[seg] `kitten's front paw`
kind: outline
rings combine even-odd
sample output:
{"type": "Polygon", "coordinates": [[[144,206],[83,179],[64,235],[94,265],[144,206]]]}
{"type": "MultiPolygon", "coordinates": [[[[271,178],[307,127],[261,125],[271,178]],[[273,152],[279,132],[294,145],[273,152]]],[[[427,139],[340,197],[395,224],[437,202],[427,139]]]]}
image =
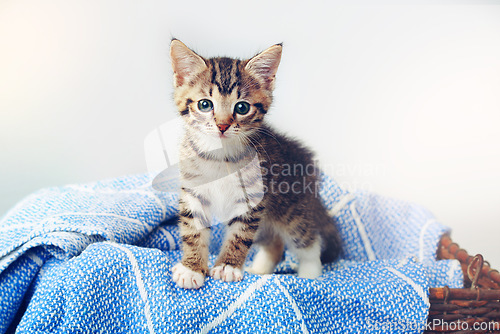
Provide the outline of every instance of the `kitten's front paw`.
{"type": "Polygon", "coordinates": [[[253,266],[243,268],[245,269],[243,270],[253,274],[260,275],[272,274],[274,272],[270,270],[264,270],[261,268],[254,266],[256,265],[251,265],[253,266]]]}
{"type": "Polygon", "coordinates": [[[226,282],[237,282],[242,280],[243,276],[243,275],[242,271],[238,268],[233,267],[230,265],[218,265],[220,266],[213,267],[210,271],[210,276],[211,276],[215,279],[219,279],[226,282]]]}
{"type": "Polygon", "coordinates": [[[245,270],[251,273],[259,275],[272,274],[276,266],[276,262],[273,261],[271,255],[266,251],[261,249],[256,255],[252,263],[251,267],[246,267],[245,270]]]}
{"type": "Polygon", "coordinates": [[[197,289],[201,287],[204,283],[205,277],[202,273],[193,271],[185,266],[181,263],[177,263],[172,269],[173,276],[173,280],[179,287],[187,289],[197,289]]]}
{"type": "Polygon", "coordinates": [[[322,273],[322,266],[321,261],[317,260],[319,261],[313,262],[315,261],[304,263],[299,264],[298,277],[302,278],[315,279],[321,275],[322,273]]]}

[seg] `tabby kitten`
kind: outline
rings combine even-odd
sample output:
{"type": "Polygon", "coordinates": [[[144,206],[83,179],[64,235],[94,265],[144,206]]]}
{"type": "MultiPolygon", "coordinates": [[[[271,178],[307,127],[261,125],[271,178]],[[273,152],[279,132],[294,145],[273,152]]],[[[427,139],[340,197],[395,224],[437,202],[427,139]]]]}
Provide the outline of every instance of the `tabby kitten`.
{"type": "Polygon", "coordinates": [[[321,202],[317,191],[318,177],[310,151],[297,142],[274,131],[263,120],[271,104],[276,72],[281,58],[282,46],[277,44],[248,60],[225,58],[204,59],[174,38],[170,51],[174,75],[174,100],[185,123],[185,134],[180,149],[181,191],[179,206],[179,226],[182,239],[183,258],[173,269],[173,279],[180,287],[197,289],[202,286],[206,275],[228,282],[239,281],[243,278],[242,268],[251,244],[258,244],[260,248],[249,271],[258,274],[271,274],[282,257],[285,245],[297,255],[299,261],[298,276],[306,278],[315,278],[322,273],[322,263],[333,261],[340,252],[340,240],[334,224],[321,202]],[[214,267],[209,272],[208,259],[211,221],[215,217],[226,224],[226,237],[214,267]]]}

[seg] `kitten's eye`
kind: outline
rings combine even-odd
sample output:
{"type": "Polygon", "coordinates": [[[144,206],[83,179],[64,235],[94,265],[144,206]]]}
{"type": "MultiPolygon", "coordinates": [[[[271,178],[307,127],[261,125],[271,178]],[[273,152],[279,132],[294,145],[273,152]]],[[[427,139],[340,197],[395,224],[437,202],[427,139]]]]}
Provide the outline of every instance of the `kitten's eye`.
{"type": "Polygon", "coordinates": [[[237,114],[244,115],[248,113],[250,109],[250,107],[249,103],[245,102],[238,102],[235,106],[234,110],[237,114]]]}
{"type": "Polygon", "coordinates": [[[208,112],[212,110],[213,110],[213,104],[210,100],[206,99],[203,99],[198,102],[198,109],[202,112],[208,112]]]}

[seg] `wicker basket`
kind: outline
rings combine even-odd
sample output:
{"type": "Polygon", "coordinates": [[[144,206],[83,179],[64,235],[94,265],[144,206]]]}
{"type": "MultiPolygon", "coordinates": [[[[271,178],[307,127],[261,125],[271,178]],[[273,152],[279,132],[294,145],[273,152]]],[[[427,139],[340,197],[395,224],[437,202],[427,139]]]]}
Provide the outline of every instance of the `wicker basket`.
{"type": "Polygon", "coordinates": [[[430,308],[427,327],[424,333],[500,333],[500,272],[491,269],[488,263],[484,261],[482,255],[471,256],[451,240],[449,236],[445,234],[440,242],[437,254],[437,259],[456,259],[460,261],[464,275],[464,282],[465,288],[461,289],[439,288],[430,288],[430,308]]]}

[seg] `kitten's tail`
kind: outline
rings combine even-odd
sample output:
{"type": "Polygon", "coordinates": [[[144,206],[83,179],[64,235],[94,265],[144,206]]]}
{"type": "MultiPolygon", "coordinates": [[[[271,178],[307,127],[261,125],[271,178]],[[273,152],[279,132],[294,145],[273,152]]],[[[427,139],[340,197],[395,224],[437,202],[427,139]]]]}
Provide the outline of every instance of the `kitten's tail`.
{"type": "Polygon", "coordinates": [[[336,227],[335,222],[332,222],[332,218],[328,217],[323,226],[322,227],[322,232],[321,234],[323,243],[322,244],[321,262],[324,264],[326,263],[333,262],[339,255],[341,251],[341,241],[340,236],[336,227]]]}

